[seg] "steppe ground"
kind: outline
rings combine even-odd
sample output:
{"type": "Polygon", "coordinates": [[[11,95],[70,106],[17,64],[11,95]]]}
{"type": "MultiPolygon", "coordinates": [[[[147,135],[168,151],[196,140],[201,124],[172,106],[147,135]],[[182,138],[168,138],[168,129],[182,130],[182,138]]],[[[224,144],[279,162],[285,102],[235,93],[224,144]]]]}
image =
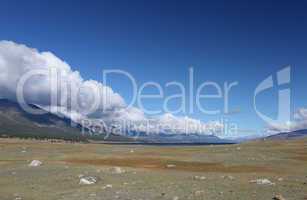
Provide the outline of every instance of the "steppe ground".
{"type": "Polygon", "coordinates": [[[0,139],[0,200],[79,200],[138,199],[162,199],[177,200],[196,199],[213,200],[217,199],[236,200],[269,200],[279,193],[287,200],[302,200],[307,199],[307,139],[288,141],[259,141],[233,145],[211,146],[153,146],[131,145],[83,144],[52,143],[40,141],[13,139],[0,139]],[[89,176],[96,178],[97,182],[91,185],[79,185],[80,178],[89,176]],[[43,164],[37,167],[30,167],[29,163],[33,160],[41,160],[43,164]],[[267,181],[256,183],[257,179],[268,179],[271,183],[267,181]]]}

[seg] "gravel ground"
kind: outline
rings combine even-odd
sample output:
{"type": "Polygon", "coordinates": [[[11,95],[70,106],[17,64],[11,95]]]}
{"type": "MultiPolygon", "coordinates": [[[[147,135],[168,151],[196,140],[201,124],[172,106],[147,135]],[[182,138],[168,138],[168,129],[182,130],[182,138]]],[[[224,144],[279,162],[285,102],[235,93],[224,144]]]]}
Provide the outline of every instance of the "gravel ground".
{"type": "Polygon", "coordinates": [[[260,200],[272,199],[276,195],[280,194],[287,200],[307,200],[307,139],[292,141],[260,141],[236,145],[214,146],[178,146],[174,147],[118,145],[84,144],[50,143],[41,141],[34,141],[14,139],[0,139],[0,200],[99,200],[130,199],[141,200],[162,199],[177,200],[196,199],[213,200],[217,199],[242,200],[251,199],[260,200]],[[93,177],[97,182],[88,185],[79,183],[81,178],[93,177]],[[42,165],[35,167],[28,166],[33,159],[41,161],[42,165]]]}

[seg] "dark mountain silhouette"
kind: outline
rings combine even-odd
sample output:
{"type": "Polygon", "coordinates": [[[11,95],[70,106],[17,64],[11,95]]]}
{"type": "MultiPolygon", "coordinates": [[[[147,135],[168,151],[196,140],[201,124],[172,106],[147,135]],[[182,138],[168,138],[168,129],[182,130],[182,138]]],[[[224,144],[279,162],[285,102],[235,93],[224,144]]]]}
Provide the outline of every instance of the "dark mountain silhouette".
{"type": "MultiPolygon", "coordinates": [[[[5,137],[35,138],[40,139],[59,139],[81,141],[85,141],[88,139],[101,140],[105,140],[105,134],[98,135],[94,136],[89,133],[88,129],[83,129],[83,135],[82,132],[82,126],[71,121],[69,118],[63,117],[50,113],[41,114],[37,115],[28,113],[23,110],[19,104],[9,100],[4,99],[0,99],[0,136],[5,137]]],[[[111,134],[106,140],[115,141],[129,141],[129,139],[125,137],[117,135],[111,134]]],[[[39,111],[43,109],[35,105],[28,105],[35,109],[39,111]]]]}
{"type": "MultiPolygon", "coordinates": [[[[43,114],[36,115],[25,112],[18,103],[4,99],[0,99],[0,136],[5,137],[33,138],[42,139],[58,139],[80,141],[100,141],[104,140],[108,141],[123,142],[147,143],[180,144],[208,144],[233,143],[233,141],[221,139],[213,135],[189,134],[188,135],[182,134],[169,134],[165,133],[153,134],[149,134],[142,132],[129,131],[125,136],[114,134],[110,134],[106,137],[106,133],[98,134],[90,134],[89,129],[83,127],[79,124],[72,122],[69,118],[51,113],[47,112],[43,114]]],[[[35,105],[29,105],[33,109],[40,111],[44,111],[41,108],[35,105]]]]}
{"type": "Polygon", "coordinates": [[[277,139],[284,140],[297,139],[305,137],[307,137],[307,130],[305,129],[303,130],[298,130],[290,132],[285,132],[274,135],[269,136],[265,139],[277,139]]]}

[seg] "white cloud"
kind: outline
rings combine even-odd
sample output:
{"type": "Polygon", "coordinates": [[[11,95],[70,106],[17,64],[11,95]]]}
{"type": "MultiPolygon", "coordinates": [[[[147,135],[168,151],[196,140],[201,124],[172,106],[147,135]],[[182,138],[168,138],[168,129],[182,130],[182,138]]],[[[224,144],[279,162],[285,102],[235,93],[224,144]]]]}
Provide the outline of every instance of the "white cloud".
{"type": "MultiPolygon", "coordinates": [[[[206,124],[200,121],[186,117],[178,117],[168,114],[153,118],[148,118],[139,108],[127,108],[123,98],[111,88],[93,80],[84,80],[78,71],[73,71],[71,67],[65,62],[50,52],[40,52],[35,49],[9,41],[0,41],[0,98],[4,98],[16,100],[17,84],[25,74],[34,70],[44,70],[58,69],[58,80],[61,84],[56,87],[55,90],[51,90],[51,83],[54,77],[42,76],[34,76],[28,80],[24,86],[24,95],[27,103],[37,104],[55,113],[59,113],[76,121],[83,119],[101,119],[108,123],[115,121],[128,121],[136,125],[140,124],[144,125],[149,123],[150,127],[159,127],[158,131],[165,131],[171,133],[200,133],[207,134],[210,127],[221,127],[220,123],[210,123],[206,124]],[[51,104],[50,96],[58,94],[58,101],[56,105],[51,104]],[[93,110],[90,109],[92,105],[96,105],[93,110]]],[[[151,133],[155,130],[149,130],[151,133]]]]}
{"type": "Polygon", "coordinates": [[[307,129],[307,109],[305,108],[300,108],[295,112],[293,116],[293,120],[291,121],[286,122],[273,125],[267,127],[266,132],[269,134],[274,134],[282,132],[289,132],[298,130],[307,129]]]}

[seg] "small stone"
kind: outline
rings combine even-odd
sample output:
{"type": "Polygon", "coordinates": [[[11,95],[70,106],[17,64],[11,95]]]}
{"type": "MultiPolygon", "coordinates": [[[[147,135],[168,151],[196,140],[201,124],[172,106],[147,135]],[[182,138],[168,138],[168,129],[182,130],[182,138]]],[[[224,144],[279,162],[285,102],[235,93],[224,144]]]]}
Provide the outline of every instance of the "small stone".
{"type": "Polygon", "coordinates": [[[281,182],[282,180],[283,182],[283,178],[278,178],[277,180],[281,182]]]}
{"type": "Polygon", "coordinates": [[[37,167],[42,165],[42,162],[38,160],[34,160],[28,165],[31,167],[37,167]]]}
{"type": "Polygon", "coordinates": [[[173,199],[174,200],[179,200],[179,197],[178,196],[174,196],[173,199]]]}
{"type": "Polygon", "coordinates": [[[126,172],[120,167],[114,167],[112,170],[114,174],[121,174],[126,172]]]}
{"type": "Polygon", "coordinates": [[[173,164],[169,164],[165,167],[169,168],[173,168],[177,166],[173,164]]]}
{"type": "Polygon", "coordinates": [[[81,178],[79,184],[82,185],[88,185],[95,184],[97,181],[98,180],[94,177],[88,176],[89,177],[85,177],[81,178]]]}
{"type": "Polygon", "coordinates": [[[280,195],[276,195],[274,198],[273,196],[273,200],[285,200],[285,199],[282,195],[278,194],[280,195]]]}
{"type": "Polygon", "coordinates": [[[226,179],[233,180],[235,179],[233,176],[229,175],[225,176],[221,176],[222,179],[226,179]]]}
{"type": "Polygon", "coordinates": [[[110,184],[108,184],[104,186],[103,185],[102,189],[112,188],[113,186],[110,184]]]}
{"type": "Polygon", "coordinates": [[[206,180],[206,177],[204,176],[194,176],[194,179],[197,180],[206,180]]]}
{"type": "Polygon", "coordinates": [[[197,190],[199,191],[195,191],[194,194],[196,196],[201,196],[205,193],[204,192],[203,190],[197,190]]]}
{"type": "Polygon", "coordinates": [[[257,179],[255,180],[251,180],[250,183],[255,183],[259,185],[274,185],[276,184],[267,179],[257,179]]]}

